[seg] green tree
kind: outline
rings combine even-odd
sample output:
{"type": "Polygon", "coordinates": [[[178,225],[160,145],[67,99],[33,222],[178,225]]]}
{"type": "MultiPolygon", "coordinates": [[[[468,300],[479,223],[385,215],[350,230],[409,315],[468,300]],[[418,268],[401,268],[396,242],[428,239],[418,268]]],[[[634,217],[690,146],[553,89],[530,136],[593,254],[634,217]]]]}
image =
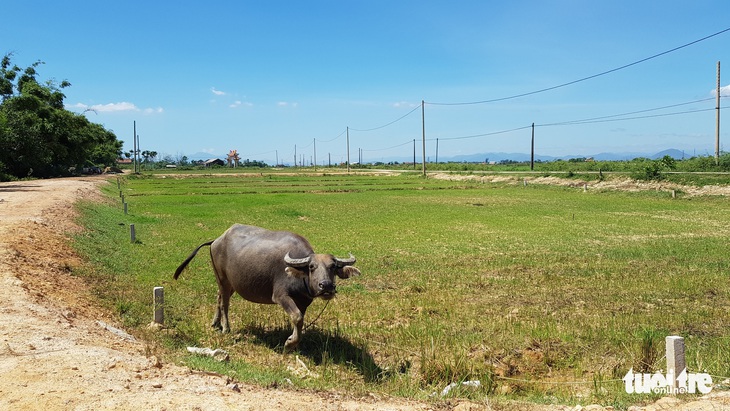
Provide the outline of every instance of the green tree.
{"type": "Polygon", "coordinates": [[[0,163],[0,179],[31,177],[51,177],[69,174],[70,169],[93,165],[112,165],[121,154],[122,142],[117,139],[114,133],[97,124],[89,122],[85,116],[65,110],[63,89],[71,85],[65,80],[58,84],[52,81],[40,83],[37,78],[38,74],[37,69],[43,63],[39,60],[24,70],[11,63],[11,55],[6,55],[0,62],[0,163]]]}

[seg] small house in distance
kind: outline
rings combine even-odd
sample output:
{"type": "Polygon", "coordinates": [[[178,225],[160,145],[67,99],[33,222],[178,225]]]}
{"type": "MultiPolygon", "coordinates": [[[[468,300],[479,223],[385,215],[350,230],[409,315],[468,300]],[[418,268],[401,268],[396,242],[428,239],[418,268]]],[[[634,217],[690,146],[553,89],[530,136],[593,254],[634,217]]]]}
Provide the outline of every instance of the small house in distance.
{"type": "Polygon", "coordinates": [[[204,164],[205,167],[216,166],[224,166],[225,164],[226,163],[222,160],[217,158],[213,159],[210,159],[205,161],[204,164]]]}

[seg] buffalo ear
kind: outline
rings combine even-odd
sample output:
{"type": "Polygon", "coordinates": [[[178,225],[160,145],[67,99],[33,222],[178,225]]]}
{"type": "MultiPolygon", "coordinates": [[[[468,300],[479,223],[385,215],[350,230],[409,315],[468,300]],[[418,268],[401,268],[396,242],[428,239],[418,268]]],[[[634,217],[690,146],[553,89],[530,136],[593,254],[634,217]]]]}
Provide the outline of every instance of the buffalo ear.
{"type": "Polygon", "coordinates": [[[353,266],[345,266],[344,268],[338,269],[336,273],[338,277],[342,279],[346,279],[355,276],[359,276],[361,273],[358,268],[357,268],[353,266]]]}
{"type": "Polygon", "coordinates": [[[307,273],[294,267],[288,266],[285,269],[286,274],[291,277],[298,278],[302,279],[307,277],[307,273]]]}

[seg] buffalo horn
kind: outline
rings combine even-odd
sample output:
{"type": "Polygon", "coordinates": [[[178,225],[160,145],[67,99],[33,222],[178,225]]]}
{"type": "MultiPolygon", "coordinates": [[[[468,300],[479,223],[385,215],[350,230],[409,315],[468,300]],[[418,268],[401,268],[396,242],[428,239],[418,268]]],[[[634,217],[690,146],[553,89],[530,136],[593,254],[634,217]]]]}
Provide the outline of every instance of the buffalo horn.
{"type": "Polygon", "coordinates": [[[290,266],[295,267],[305,267],[309,264],[310,260],[311,257],[309,256],[302,258],[291,258],[288,253],[287,253],[284,258],[285,262],[290,266]]]}
{"type": "Polygon", "coordinates": [[[352,265],[356,262],[356,258],[350,252],[349,258],[345,259],[342,259],[335,257],[335,260],[338,267],[342,267],[352,265]]]}

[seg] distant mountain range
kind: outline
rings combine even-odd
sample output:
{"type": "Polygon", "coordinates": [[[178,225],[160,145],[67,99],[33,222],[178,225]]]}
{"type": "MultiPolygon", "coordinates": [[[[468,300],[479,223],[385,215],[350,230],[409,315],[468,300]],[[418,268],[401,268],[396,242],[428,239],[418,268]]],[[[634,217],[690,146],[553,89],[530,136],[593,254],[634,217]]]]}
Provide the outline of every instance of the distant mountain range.
{"type": "MultiPolygon", "coordinates": [[[[559,160],[566,160],[574,158],[592,158],[598,161],[623,161],[630,160],[641,157],[652,159],[657,159],[662,158],[667,155],[675,159],[688,158],[692,156],[678,149],[668,149],[654,154],[638,152],[611,153],[607,152],[590,155],[573,155],[555,156],[535,155],[535,161],[540,161],[547,162],[559,160]]],[[[530,161],[530,153],[524,153],[487,152],[489,153],[480,153],[447,157],[439,157],[438,162],[499,162],[509,160],[520,162],[530,161]]],[[[226,155],[219,155],[203,152],[199,152],[188,156],[188,160],[206,160],[214,158],[226,160],[226,155]]],[[[413,158],[397,157],[376,160],[386,162],[411,162],[413,158]]],[[[429,157],[429,161],[435,161],[435,157],[429,157]]],[[[420,157],[416,159],[420,162],[420,157]]],[[[365,161],[369,161],[366,157],[365,161]]]]}
{"type": "MultiPolygon", "coordinates": [[[[680,150],[674,149],[668,149],[654,154],[638,152],[610,153],[600,153],[592,155],[575,155],[555,156],[535,155],[535,161],[546,161],[566,160],[574,158],[592,158],[598,161],[621,161],[630,160],[641,157],[653,159],[662,158],[667,155],[675,159],[690,158],[687,154],[680,150]]],[[[439,158],[439,162],[498,162],[508,160],[521,162],[530,161],[530,154],[524,153],[515,153],[492,152],[485,153],[439,158]]]]}

